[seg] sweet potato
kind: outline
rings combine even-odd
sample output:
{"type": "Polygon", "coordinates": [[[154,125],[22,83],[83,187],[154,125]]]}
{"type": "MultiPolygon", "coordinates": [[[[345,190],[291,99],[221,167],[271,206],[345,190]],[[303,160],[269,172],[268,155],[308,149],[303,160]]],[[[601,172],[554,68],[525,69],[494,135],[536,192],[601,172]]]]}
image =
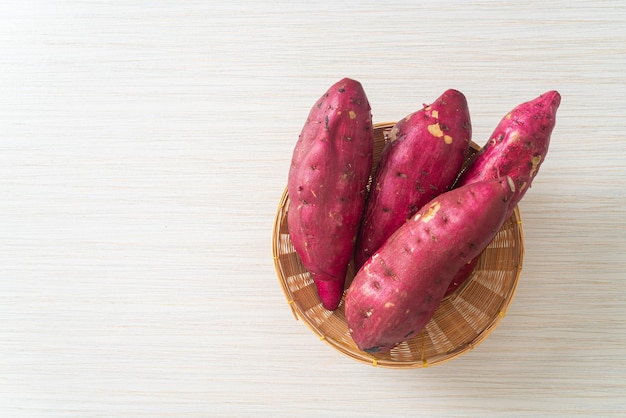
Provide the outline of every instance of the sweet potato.
{"type": "Polygon", "coordinates": [[[355,267],[357,271],[371,255],[384,243],[391,234],[424,205],[438,195],[448,190],[456,179],[469,148],[471,137],[471,125],[469,112],[465,96],[459,91],[450,89],[446,91],[431,104],[427,105],[397,122],[389,133],[390,141],[384,147],[373,179],[356,245],[355,256],[355,267]]]}
{"type": "MultiPolygon", "coordinates": [[[[460,187],[477,181],[504,176],[510,176],[515,183],[517,189],[510,202],[506,219],[510,216],[529,188],[547,154],[551,136],[556,120],[556,114],[561,98],[557,91],[550,91],[530,101],[520,104],[502,118],[488,141],[475,157],[473,161],[456,182],[455,187],[460,187]]],[[[472,274],[472,269],[466,268],[456,276],[445,295],[455,291],[472,274]]]]}
{"type": "Polygon", "coordinates": [[[361,83],[351,79],[345,78],[332,85],[311,109],[294,149],[288,179],[288,190],[290,201],[288,212],[288,227],[291,240],[304,266],[310,273],[323,306],[329,310],[336,310],[343,295],[347,269],[353,254],[357,234],[365,202],[367,184],[372,170],[373,136],[371,108],[361,83]]]}
{"type": "Polygon", "coordinates": [[[371,353],[388,351],[399,343],[419,333],[433,316],[453,276],[461,267],[484,249],[493,238],[503,223],[514,188],[511,178],[480,181],[443,193],[421,208],[415,216],[405,222],[363,266],[357,273],[346,294],[345,303],[345,312],[348,329],[355,343],[361,350],[371,353]]]}

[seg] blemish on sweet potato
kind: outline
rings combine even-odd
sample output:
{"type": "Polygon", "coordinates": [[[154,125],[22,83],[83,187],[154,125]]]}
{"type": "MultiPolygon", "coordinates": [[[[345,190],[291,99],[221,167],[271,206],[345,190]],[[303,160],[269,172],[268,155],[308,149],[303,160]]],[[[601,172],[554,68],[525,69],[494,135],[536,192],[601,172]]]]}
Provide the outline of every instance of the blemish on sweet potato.
{"type": "Polygon", "coordinates": [[[529,173],[529,175],[532,179],[535,176],[538,170],[539,164],[540,164],[542,159],[542,155],[535,155],[531,160],[531,169],[529,173]]]}
{"type": "Polygon", "coordinates": [[[435,216],[440,209],[441,207],[440,203],[437,201],[431,204],[428,209],[423,215],[422,220],[422,222],[427,223],[431,221],[435,216]]]}
{"type": "Polygon", "coordinates": [[[394,272],[383,262],[384,263],[380,263],[383,265],[384,273],[386,276],[393,277],[395,276],[394,272]]]}
{"type": "Polygon", "coordinates": [[[443,136],[443,131],[442,131],[440,126],[439,123],[434,123],[436,124],[432,124],[427,127],[429,133],[434,136],[439,138],[443,136]]]}
{"type": "Polygon", "coordinates": [[[523,182],[519,188],[520,192],[523,192],[524,190],[527,186],[527,182],[523,182]]]}

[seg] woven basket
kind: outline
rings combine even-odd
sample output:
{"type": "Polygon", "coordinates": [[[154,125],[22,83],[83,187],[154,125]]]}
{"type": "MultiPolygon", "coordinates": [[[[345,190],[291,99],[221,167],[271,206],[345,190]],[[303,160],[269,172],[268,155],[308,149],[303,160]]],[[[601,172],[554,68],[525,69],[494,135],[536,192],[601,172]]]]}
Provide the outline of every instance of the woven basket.
{"type": "MultiPolygon", "coordinates": [[[[513,298],[521,271],[523,258],[523,232],[519,207],[505,223],[487,248],[482,254],[470,278],[453,293],[443,300],[430,321],[422,332],[386,353],[373,355],[360,351],[350,337],[347,327],[343,300],[337,310],[331,312],[323,308],[310,275],[303,266],[290,240],[287,222],[287,213],[289,206],[289,196],[286,188],[280,201],[274,224],[273,237],[273,256],[278,278],[295,318],[303,321],[318,337],[342,353],[356,360],[376,366],[395,368],[418,368],[436,365],[457,357],[474,348],[492,332],[504,316],[513,298]]],[[[378,161],[388,133],[394,123],[374,124],[374,168],[378,161]]],[[[346,289],[356,273],[350,263],[346,280],[346,289]]],[[[474,155],[480,148],[472,142],[472,150],[474,155]]]]}

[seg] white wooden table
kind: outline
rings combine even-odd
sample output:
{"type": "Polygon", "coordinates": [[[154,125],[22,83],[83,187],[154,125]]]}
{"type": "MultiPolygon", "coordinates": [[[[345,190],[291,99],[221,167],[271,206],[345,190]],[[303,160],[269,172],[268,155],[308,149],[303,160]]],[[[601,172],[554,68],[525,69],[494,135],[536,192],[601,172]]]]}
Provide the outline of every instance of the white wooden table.
{"type": "Polygon", "coordinates": [[[0,417],[399,416],[499,417],[504,416],[622,416],[626,398],[626,191],[626,2],[613,1],[493,2],[487,1],[389,2],[295,1],[176,2],[131,0],[123,2],[71,1],[3,2],[0,6],[0,417]],[[399,119],[450,87],[463,91],[469,100],[475,142],[485,141],[501,117],[515,105],[555,88],[563,97],[547,161],[521,204],[526,250],[520,286],[506,317],[490,338],[468,354],[440,366],[411,370],[388,370],[358,363],[329,348],[293,317],[278,284],[271,255],[271,230],[295,141],[311,105],[327,87],[344,76],[360,80],[367,91],[376,123],[399,119]]]}

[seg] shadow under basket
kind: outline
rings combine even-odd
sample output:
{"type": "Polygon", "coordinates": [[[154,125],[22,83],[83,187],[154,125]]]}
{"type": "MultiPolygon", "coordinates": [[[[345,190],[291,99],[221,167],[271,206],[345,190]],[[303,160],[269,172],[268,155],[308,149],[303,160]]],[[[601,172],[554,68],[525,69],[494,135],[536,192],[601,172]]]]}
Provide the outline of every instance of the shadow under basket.
{"type": "MultiPolygon", "coordinates": [[[[372,365],[391,368],[419,368],[437,365],[457,357],[474,348],[488,337],[503,318],[515,294],[523,263],[523,229],[518,206],[501,228],[487,248],[483,252],[471,276],[453,293],[442,300],[433,317],[421,333],[393,348],[390,352],[373,355],[359,350],[348,332],[345,315],[344,298],[336,311],[328,311],[322,306],[309,273],[304,267],[290,240],[287,222],[289,203],[288,192],[286,188],[279,203],[274,223],[273,236],[273,256],[278,278],[295,318],[301,320],[322,340],[340,352],[358,361],[372,365]]],[[[394,123],[374,124],[374,158],[373,173],[387,139],[387,135],[394,123]]],[[[355,272],[351,262],[346,279],[346,290],[353,279],[355,272]]],[[[472,156],[481,148],[472,143],[472,156]]]]}

